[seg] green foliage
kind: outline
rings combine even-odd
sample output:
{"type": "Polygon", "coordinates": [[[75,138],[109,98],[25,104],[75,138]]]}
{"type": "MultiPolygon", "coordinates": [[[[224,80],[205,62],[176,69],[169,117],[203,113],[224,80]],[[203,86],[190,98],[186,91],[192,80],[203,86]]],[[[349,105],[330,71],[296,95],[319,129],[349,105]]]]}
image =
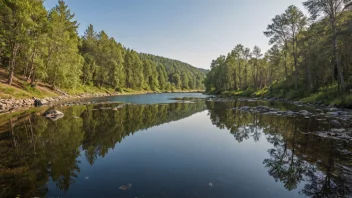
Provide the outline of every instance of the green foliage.
{"type": "MultiPolygon", "coordinates": [[[[204,84],[205,74],[209,71],[202,69],[196,68],[188,64],[183,62],[162,57],[149,54],[139,53],[141,59],[148,59],[154,62],[159,65],[164,67],[165,71],[158,71],[160,77],[161,72],[165,74],[166,72],[166,77],[165,75],[159,78],[164,78],[168,81],[173,84],[176,89],[180,89],[203,90],[204,88],[204,84]]],[[[170,87],[168,84],[166,87],[170,87]]],[[[165,90],[170,90],[169,88],[165,90]]]]}
{"type": "MultiPolygon", "coordinates": [[[[352,75],[352,60],[351,56],[352,48],[352,32],[350,26],[352,19],[351,5],[345,7],[345,1],[341,0],[332,1],[333,3],[327,3],[331,1],[308,0],[303,4],[307,7],[312,19],[315,19],[319,14],[323,17],[307,25],[307,18],[296,6],[290,6],[281,14],[274,17],[264,33],[268,37],[270,37],[269,44],[274,44],[262,57],[261,50],[255,46],[251,53],[245,53],[243,45],[238,45],[226,56],[223,55],[212,61],[211,66],[211,71],[208,73],[205,81],[206,91],[210,93],[227,93],[224,95],[242,95],[242,92],[248,92],[248,87],[254,91],[244,95],[274,97],[293,99],[295,100],[306,97],[312,94],[309,101],[313,98],[318,99],[317,95],[321,95],[321,88],[330,85],[338,85],[333,86],[335,90],[329,98],[336,98],[335,104],[342,104],[349,100],[347,96],[342,99],[338,99],[340,95],[348,95],[348,90],[352,88],[352,81],[350,80],[352,75]]],[[[333,103],[328,100],[327,103],[333,103]]]]}
{"type": "Polygon", "coordinates": [[[77,86],[80,82],[81,69],[83,61],[83,57],[79,55],[78,45],[80,40],[76,34],[77,25],[75,21],[71,21],[74,15],[72,15],[63,1],[59,1],[59,5],[56,6],[49,14],[49,30],[48,39],[49,49],[48,53],[46,57],[46,63],[45,67],[47,68],[48,83],[54,88],[58,87],[69,88],[73,88],[77,86]]]}
{"type": "Polygon", "coordinates": [[[172,90],[173,86],[178,90],[183,89],[187,90],[191,89],[198,90],[204,89],[203,82],[207,70],[201,70],[190,65],[179,61],[151,55],[140,54],[133,50],[124,48],[122,44],[117,42],[104,31],[96,32],[93,25],[89,25],[83,36],[79,37],[77,31],[78,25],[74,15],[63,0],[58,0],[58,5],[48,12],[44,8],[42,0],[0,0],[0,65],[7,68],[9,76],[8,83],[12,83],[14,74],[21,75],[34,86],[41,82],[47,83],[54,89],[58,88],[67,90],[78,89],[81,85],[103,87],[120,91],[124,89],[164,91],[172,90]]]}

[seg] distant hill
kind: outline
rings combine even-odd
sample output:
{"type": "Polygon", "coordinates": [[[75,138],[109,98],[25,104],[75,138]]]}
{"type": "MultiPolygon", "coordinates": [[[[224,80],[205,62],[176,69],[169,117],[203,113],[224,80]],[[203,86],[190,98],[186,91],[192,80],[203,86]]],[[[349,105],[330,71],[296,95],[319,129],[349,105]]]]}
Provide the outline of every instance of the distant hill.
{"type": "Polygon", "coordinates": [[[198,70],[206,75],[209,71],[209,70],[201,68],[197,68],[198,70]]]}
{"type": "Polygon", "coordinates": [[[150,54],[142,53],[140,53],[141,60],[142,59],[147,58],[158,64],[162,64],[165,68],[169,78],[170,83],[174,80],[172,79],[175,74],[177,74],[182,77],[183,76],[187,76],[190,81],[194,81],[194,83],[196,83],[195,87],[202,87],[207,72],[209,72],[210,71],[204,69],[195,67],[187,63],[181,61],[150,54]]]}

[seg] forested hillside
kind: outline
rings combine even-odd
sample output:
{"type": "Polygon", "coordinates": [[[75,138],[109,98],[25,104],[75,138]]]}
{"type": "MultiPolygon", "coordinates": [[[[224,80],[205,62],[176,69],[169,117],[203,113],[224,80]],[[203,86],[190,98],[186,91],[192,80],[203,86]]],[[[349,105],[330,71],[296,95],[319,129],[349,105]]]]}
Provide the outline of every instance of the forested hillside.
{"type": "Polygon", "coordinates": [[[346,102],[350,98],[349,93],[352,87],[352,3],[345,0],[308,0],[303,3],[310,16],[306,16],[295,6],[290,6],[282,13],[274,17],[263,33],[268,37],[271,48],[265,53],[257,46],[251,49],[239,44],[226,56],[222,55],[211,62],[211,71],[207,74],[206,87],[208,92],[219,93],[225,93],[236,95],[265,95],[295,99],[309,97],[305,100],[319,100],[336,103],[346,102]],[[337,97],[341,97],[335,101],[328,101],[337,97]]]}
{"type": "Polygon", "coordinates": [[[207,70],[202,70],[198,68],[196,68],[186,63],[180,61],[153,55],[141,53],[140,56],[144,59],[148,59],[160,65],[164,65],[165,68],[168,75],[168,81],[175,85],[176,85],[177,88],[188,89],[192,89],[203,88],[203,83],[205,76],[207,70]]]}
{"type": "Polygon", "coordinates": [[[77,30],[79,25],[75,17],[63,0],[59,0],[57,6],[47,12],[43,4],[43,0],[0,0],[0,67],[8,69],[8,84],[12,84],[14,75],[23,76],[28,83],[34,87],[40,82],[47,83],[53,89],[59,88],[72,89],[82,86],[108,87],[120,92],[124,89],[162,91],[186,89],[203,89],[204,73],[191,65],[178,61],[150,55],[146,56],[135,51],[127,48],[103,31],[96,31],[92,24],[88,27],[83,36],[79,36],[77,30]]]}

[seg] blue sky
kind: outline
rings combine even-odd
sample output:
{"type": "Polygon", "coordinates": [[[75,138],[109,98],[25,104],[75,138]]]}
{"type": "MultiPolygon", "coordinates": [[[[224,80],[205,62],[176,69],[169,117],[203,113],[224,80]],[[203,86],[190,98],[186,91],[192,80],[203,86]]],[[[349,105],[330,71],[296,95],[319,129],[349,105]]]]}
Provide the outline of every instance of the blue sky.
{"type": "MultiPolygon", "coordinates": [[[[211,61],[222,54],[226,55],[231,50],[240,43],[252,49],[256,44],[265,52],[269,47],[268,43],[269,39],[264,36],[263,32],[274,16],[283,13],[286,8],[290,5],[295,5],[304,10],[302,4],[303,0],[65,0],[72,12],[76,14],[76,20],[80,23],[79,32],[81,35],[89,24],[93,24],[97,31],[104,30],[109,36],[114,37],[117,41],[122,43],[126,47],[131,48],[139,52],[149,53],[183,61],[197,67],[209,69],[211,61]]],[[[46,0],[44,5],[49,9],[57,4],[57,0],[46,0]]]]}

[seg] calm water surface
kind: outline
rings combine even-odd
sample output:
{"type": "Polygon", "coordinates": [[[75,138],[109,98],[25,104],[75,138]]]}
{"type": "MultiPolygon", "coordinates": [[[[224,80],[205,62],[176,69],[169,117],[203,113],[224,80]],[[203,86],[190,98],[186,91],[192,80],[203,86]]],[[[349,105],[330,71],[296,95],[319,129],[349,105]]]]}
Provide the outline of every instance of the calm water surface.
{"type": "Polygon", "coordinates": [[[157,94],[153,94],[133,95],[126,95],[112,96],[102,97],[83,99],[81,101],[102,102],[108,101],[113,102],[133,103],[136,104],[150,104],[167,103],[171,103],[176,102],[175,98],[189,98],[187,97],[203,98],[210,97],[207,95],[205,95],[201,93],[159,93],[157,94]]]}
{"type": "MultiPolygon", "coordinates": [[[[19,115],[7,115],[0,117],[1,124],[0,129],[0,197],[81,197],[172,198],[193,197],[198,198],[273,197],[351,197],[352,173],[352,145],[348,142],[322,138],[305,133],[328,127],[314,119],[294,118],[249,113],[231,110],[236,106],[249,105],[242,102],[213,102],[204,100],[193,103],[178,103],[156,104],[158,95],[161,103],[171,102],[167,98],[184,97],[197,97],[201,94],[175,94],[168,94],[121,97],[112,100],[136,103],[114,111],[106,108],[117,106],[115,104],[56,107],[65,113],[64,117],[54,122],[43,117],[40,112],[31,113],[25,112],[19,115]]],[[[266,105],[283,109],[292,107],[288,105],[276,103],[266,105]]],[[[47,109],[37,109],[43,112],[47,109]]]]}

